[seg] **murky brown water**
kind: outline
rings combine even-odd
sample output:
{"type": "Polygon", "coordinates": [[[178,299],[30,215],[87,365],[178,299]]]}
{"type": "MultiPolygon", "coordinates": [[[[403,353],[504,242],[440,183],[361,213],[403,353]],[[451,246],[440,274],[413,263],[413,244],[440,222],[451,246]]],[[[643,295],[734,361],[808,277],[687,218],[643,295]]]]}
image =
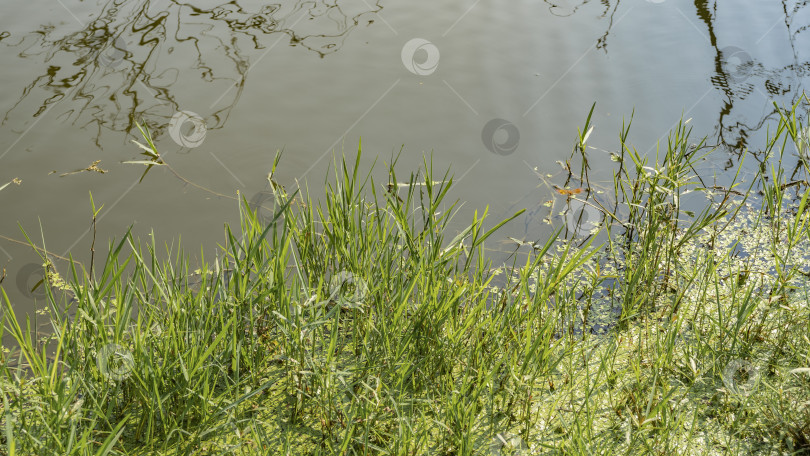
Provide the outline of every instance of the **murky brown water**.
{"type": "Polygon", "coordinates": [[[27,291],[42,276],[32,249],[11,240],[24,240],[18,224],[50,251],[88,261],[91,240],[89,191],[100,207],[98,242],[102,251],[108,238],[122,235],[131,223],[142,237],[153,230],[160,244],[181,242],[194,255],[201,245],[210,253],[223,238],[223,224],[237,222],[236,193],[260,201],[276,149],[285,149],[277,180],[290,189],[303,182],[318,196],[334,151],[353,155],[362,136],[365,167],[378,160],[377,176],[384,182],[385,165],[402,148],[398,169],[404,174],[420,165],[424,154],[432,152],[435,170],[452,169],[457,183],[449,198],[465,201],[457,225],[467,224],[472,211],[489,205],[492,216],[502,217],[524,207],[530,210],[503,231],[503,236],[542,240],[550,231],[543,202],[555,197],[536,175],[558,172],[593,101],[592,178],[609,180],[607,151],[616,150],[622,118],[636,112],[630,139],[638,150],[649,153],[681,116],[692,119],[695,137],[707,135],[726,150],[702,172],[723,171],[745,145],[759,146],[775,116],[772,103],[793,104],[810,75],[810,9],[797,2],[720,0],[484,1],[292,1],[277,3],[211,0],[174,1],[116,0],[5,0],[0,8],[0,186],[17,177],[22,183],[0,190],[0,263],[7,273],[3,285],[17,308],[28,312],[42,305],[42,293],[27,291]],[[164,168],[153,168],[139,185],[144,166],[121,162],[138,158],[136,121],[148,125],[157,137],[157,146],[177,175],[164,168]]]}

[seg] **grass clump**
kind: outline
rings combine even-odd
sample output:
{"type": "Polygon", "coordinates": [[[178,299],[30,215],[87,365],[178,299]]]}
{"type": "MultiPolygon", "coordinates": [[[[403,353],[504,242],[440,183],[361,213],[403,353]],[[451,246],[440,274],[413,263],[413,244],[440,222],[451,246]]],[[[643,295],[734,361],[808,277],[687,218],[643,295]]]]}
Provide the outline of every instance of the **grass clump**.
{"type": "Polygon", "coordinates": [[[687,123],[679,124],[655,159],[642,157],[627,142],[629,126],[622,129],[610,201],[602,198],[588,179],[587,134],[579,137],[567,166],[568,178],[588,189],[579,201],[603,213],[602,231],[583,237],[555,234],[508,267],[494,267],[486,256],[485,241],[522,210],[489,228],[486,210],[459,233],[447,234],[456,205],[444,201],[453,179],[447,173],[437,180],[429,161],[401,185],[391,164],[389,185],[380,186],[354,162],[340,162],[322,200],[287,191],[270,177],[275,198],[273,218],[268,220],[242,203],[240,232],[226,228],[224,254],[192,266],[181,252],[160,253],[154,242],[142,244],[129,233],[111,244],[105,262],[89,271],[72,262],[64,280],[53,270],[46,276],[52,334],[39,339],[28,321],[20,324],[4,292],[5,325],[19,348],[3,355],[0,450],[6,454],[68,455],[149,454],[181,455],[324,454],[390,455],[740,453],[795,454],[810,451],[810,352],[808,184],[795,173],[808,173],[803,159],[789,180],[782,163],[804,129],[795,116],[798,104],[785,113],[760,156],[763,166],[744,193],[735,182],[725,188],[706,184],[696,170],[706,146],[690,144],[687,123]]]}

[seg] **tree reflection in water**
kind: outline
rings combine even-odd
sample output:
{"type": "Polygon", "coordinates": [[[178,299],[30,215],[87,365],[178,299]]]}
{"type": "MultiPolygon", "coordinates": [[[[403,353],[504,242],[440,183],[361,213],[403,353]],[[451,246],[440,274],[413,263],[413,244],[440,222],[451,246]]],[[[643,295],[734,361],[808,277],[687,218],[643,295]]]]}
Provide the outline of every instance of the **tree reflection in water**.
{"type": "MultiPolygon", "coordinates": [[[[549,10],[553,15],[563,17],[571,16],[581,7],[591,2],[593,0],[544,0],[545,3],[549,5],[549,10]]],[[[607,27],[603,35],[597,41],[596,47],[607,53],[607,40],[614,23],[615,14],[620,4],[620,0],[613,2],[609,0],[601,0],[601,3],[604,8],[599,18],[607,18],[608,22],[607,27]]]]}
{"type": "Polygon", "coordinates": [[[371,15],[382,10],[382,5],[362,0],[332,1],[289,1],[256,7],[240,6],[241,1],[108,0],[97,3],[95,17],[78,31],[66,34],[52,25],[43,25],[39,29],[17,39],[9,38],[8,31],[0,36],[0,42],[19,50],[19,57],[48,66],[46,70],[25,87],[20,97],[2,119],[2,124],[19,134],[50,110],[61,120],[95,131],[96,144],[100,147],[102,133],[107,129],[136,135],[135,122],[143,122],[158,136],[162,134],[175,112],[199,105],[199,90],[182,90],[205,82],[205,93],[212,96],[205,104],[211,112],[201,112],[208,130],[221,128],[242,94],[248,69],[275,45],[286,40],[293,46],[300,46],[323,57],[339,50],[345,38],[355,27],[372,23],[371,15]]]}
{"type": "MultiPolygon", "coordinates": [[[[240,1],[198,0],[183,2],[164,0],[99,0],[98,4],[83,9],[99,11],[78,32],[64,33],[62,26],[46,25],[24,36],[0,35],[0,42],[15,49],[27,62],[46,66],[39,76],[27,85],[1,123],[20,134],[51,108],[58,119],[95,131],[97,145],[104,130],[133,133],[134,121],[141,120],[159,137],[175,113],[200,103],[200,81],[204,82],[205,110],[200,112],[208,130],[221,128],[243,92],[247,71],[277,43],[285,41],[323,56],[339,51],[345,38],[355,27],[372,23],[374,14],[382,10],[382,5],[362,0],[291,1],[253,7],[242,6],[240,1]]],[[[687,12],[685,4],[662,3],[671,9],[660,14],[672,14],[676,7],[706,33],[714,60],[710,83],[724,96],[717,120],[717,141],[734,155],[741,154],[753,134],[762,133],[765,125],[779,115],[770,101],[786,106],[795,103],[804,89],[803,81],[810,73],[810,12],[805,1],[758,2],[755,7],[741,8],[734,0],[695,0],[687,12]],[[762,20],[758,17],[769,13],[778,21],[762,20]]],[[[621,1],[615,0],[544,0],[552,15],[567,16],[588,10],[582,6],[595,1],[605,22],[605,30],[594,45],[607,53],[609,35],[621,1]]],[[[625,10],[639,5],[621,3],[625,10]]]]}
{"type": "MultiPolygon", "coordinates": [[[[694,0],[696,14],[705,25],[714,55],[714,73],[711,77],[712,84],[725,98],[717,122],[717,142],[738,158],[748,146],[748,138],[757,133],[763,133],[763,126],[780,117],[772,102],[787,107],[797,102],[804,91],[803,79],[810,74],[810,34],[806,27],[810,22],[810,9],[805,1],[783,0],[779,3],[768,2],[770,9],[761,5],[747,11],[735,2],[726,0],[694,0]],[[764,25],[755,29],[739,22],[739,18],[751,18],[761,12],[773,15],[776,21],[751,20],[751,24],[764,25]]],[[[731,158],[726,165],[726,170],[734,165],[731,158]]]]}
{"type": "MultiPolygon", "coordinates": [[[[763,133],[764,125],[780,117],[772,102],[782,106],[790,106],[797,102],[804,90],[803,79],[810,75],[810,9],[807,1],[789,0],[757,4],[754,8],[743,7],[733,0],[694,0],[694,13],[704,24],[714,56],[714,69],[709,81],[725,98],[717,120],[717,143],[738,158],[747,147],[749,137],[757,133],[763,133]],[[775,17],[776,21],[755,20],[756,15],[767,13],[775,17]]],[[[559,16],[571,16],[592,0],[544,0],[552,14],[559,16]]],[[[605,33],[597,40],[596,47],[607,52],[607,41],[620,1],[599,0],[604,9],[600,17],[609,19],[605,33]]],[[[724,166],[727,170],[734,166],[734,160],[730,159],[724,166]]],[[[684,15],[689,15],[689,11],[683,10],[684,15]]],[[[658,0],[651,3],[664,3],[658,0]]],[[[661,14],[670,14],[671,10],[661,14]]]]}

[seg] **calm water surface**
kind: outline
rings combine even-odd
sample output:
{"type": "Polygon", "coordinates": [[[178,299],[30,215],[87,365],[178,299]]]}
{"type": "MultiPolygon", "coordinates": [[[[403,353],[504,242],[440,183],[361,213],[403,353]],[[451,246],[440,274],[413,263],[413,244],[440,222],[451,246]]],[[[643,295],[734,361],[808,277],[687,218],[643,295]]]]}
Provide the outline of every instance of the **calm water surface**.
{"type": "Polygon", "coordinates": [[[275,150],[285,150],[276,180],[290,189],[304,183],[318,196],[334,153],[353,156],[361,137],[366,169],[376,158],[379,182],[386,182],[385,165],[401,150],[398,169],[403,176],[422,164],[423,155],[432,153],[435,170],[451,168],[457,183],[448,198],[464,202],[456,227],[468,222],[473,211],[489,205],[492,216],[504,217],[523,207],[530,210],[503,231],[502,236],[540,240],[566,220],[554,216],[552,227],[542,221],[550,211],[542,203],[555,197],[537,176],[558,173],[592,104],[596,102],[590,146],[594,180],[610,180],[608,151],[617,150],[620,125],[636,109],[630,140],[640,152],[655,153],[655,145],[681,117],[693,119],[695,140],[705,135],[722,151],[702,172],[722,174],[748,144],[757,149],[776,116],[772,102],[787,106],[799,98],[810,74],[810,10],[803,2],[747,0],[523,1],[486,0],[434,1],[289,1],[277,2],[201,0],[182,2],[163,0],[5,0],[0,13],[0,186],[16,177],[22,182],[0,191],[0,264],[6,271],[4,286],[16,308],[29,312],[43,305],[43,293],[26,291],[42,276],[32,249],[11,241],[24,239],[19,226],[54,253],[88,261],[91,240],[89,191],[101,210],[97,235],[103,251],[108,238],[122,235],[130,224],[141,237],[153,231],[159,244],[177,244],[178,238],[192,252],[212,252],[223,239],[223,224],[237,222],[236,192],[253,201],[262,199],[275,150]],[[164,158],[182,178],[156,167],[138,184],[145,167],[121,162],[138,158],[136,121],[148,125],[164,158]]]}

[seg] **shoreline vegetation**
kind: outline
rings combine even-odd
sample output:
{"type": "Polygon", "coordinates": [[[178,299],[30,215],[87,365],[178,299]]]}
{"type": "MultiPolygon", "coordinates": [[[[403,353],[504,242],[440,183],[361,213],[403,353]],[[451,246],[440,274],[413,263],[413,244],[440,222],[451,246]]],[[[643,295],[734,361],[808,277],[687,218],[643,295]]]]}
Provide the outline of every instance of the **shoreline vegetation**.
{"type": "MultiPolygon", "coordinates": [[[[286,190],[268,175],[275,199],[273,217],[265,220],[243,200],[240,204],[241,227],[225,229],[224,255],[190,266],[184,253],[163,250],[128,233],[110,243],[106,259],[95,258],[86,266],[72,262],[63,275],[47,265],[44,284],[52,333],[40,338],[29,320],[21,321],[2,290],[3,329],[18,345],[0,352],[0,455],[282,455],[810,454],[810,242],[808,129],[796,115],[805,96],[790,109],[780,109],[781,119],[758,154],[754,178],[722,187],[703,183],[699,160],[717,152],[703,142],[691,143],[688,122],[680,122],[654,156],[643,157],[629,144],[629,122],[620,132],[612,186],[599,192],[588,180],[590,113],[564,166],[569,177],[556,191],[566,196],[565,225],[545,241],[518,243],[512,266],[494,267],[486,256],[485,243],[495,241],[499,228],[522,213],[491,223],[484,209],[458,234],[447,232],[456,205],[445,202],[452,175],[435,175],[428,160],[401,185],[392,163],[387,186],[360,170],[360,149],[354,162],[341,160],[321,199],[286,190]]],[[[160,154],[144,129],[146,169],[161,165],[160,154]]]]}

